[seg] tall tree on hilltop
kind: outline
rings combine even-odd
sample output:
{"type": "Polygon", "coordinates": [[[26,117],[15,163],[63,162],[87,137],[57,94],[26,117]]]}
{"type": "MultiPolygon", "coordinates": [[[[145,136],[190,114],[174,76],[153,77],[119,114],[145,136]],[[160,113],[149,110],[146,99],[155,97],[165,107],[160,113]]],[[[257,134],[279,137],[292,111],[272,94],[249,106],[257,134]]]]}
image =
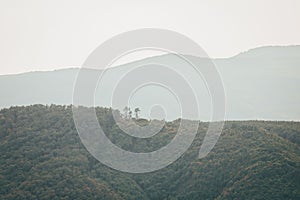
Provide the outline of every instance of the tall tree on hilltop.
{"type": "Polygon", "coordinates": [[[139,114],[140,110],[137,106],[137,108],[135,108],[135,111],[134,109],[136,119],[139,119],[139,114]]]}

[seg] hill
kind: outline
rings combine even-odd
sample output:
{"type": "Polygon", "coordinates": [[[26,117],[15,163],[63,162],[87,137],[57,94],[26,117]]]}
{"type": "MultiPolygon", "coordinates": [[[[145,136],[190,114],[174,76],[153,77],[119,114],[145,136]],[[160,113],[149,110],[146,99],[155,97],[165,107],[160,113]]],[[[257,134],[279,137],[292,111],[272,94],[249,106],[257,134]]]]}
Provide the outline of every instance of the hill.
{"type": "MultiPolygon", "coordinates": [[[[0,199],[273,199],[300,199],[300,122],[238,121],[228,121],[218,142],[213,150],[203,159],[197,159],[199,149],[207,128],[208,124],[201,121],[196,139],[187,152],[178,160],[164,169],[155,172],[143,174],[129,174],[116,171],[105,166],[93,158],[82,145],[74,125],[71,106],[52,106],[35,105],[24,107],[15,107],[0,110],[0,199]]],[[[135,152],[150,151],[162,147],[173,138],[178,126],[178,120],[167,123],[160,133],[150,139],[137,139],[124,134],[117,126],[112,119],[111,109],[103,108],[96,108],[98,119],[111,141],[122,148],[135,152]]],[[[146,123],[145,119],[136,123],[146,123]]]]}
{"type": "MultiPolygon", "coordinates": [[[[226,112],[227,120],[254,120],[258,119],[269,120],[300,120],[300,111],[298,108],[300,85],[300,46],[271,47],[262,47],[253,49],[230,58],[222,59],[212,59],[218,69],[224,84],[226,99],[226,112]]],[[[72,104],[73,90],[74,83],[79,69],[67,69],[48,72],[36,72],[14,75],[4,75],[0,76],[0,108],[5,108],[17,105],[48,104],[56,104],[65,105],[72,104]]],[[[95,95],[95,105],[105,107],[111,107],[111,103],[110,98],[113,94],[114,88],[125,72],[127,72],[137,66],[156,63],[168,65],[184,74],[191,67],[187,63],[177,57],[169,55],[162,55],[148,58],[109,69],[102,78],[102,89],[97,88],[95,95]]],[[[166,96],[167,93],[160,88],[150,87],[145,87],[138,96],[145,97],[133,99],[131,107],[140,107],[142,116],[148,119],[148,111],[158,97],[168,110],[168,120],[173,120],[180,116],[180,110],[176,101],[172,100],[170,96],[166,96]]],[[[205,82],[198,79],[191,73],[186,76],[196,91],[200,91],[197,97],[202,100],[200,107],[202,120],[209,120],[211,113],[210,105],[211,107],[210,95],[206,88],[205,82]]],[[[195,62],[203,65],[207,64],[207,59],[198,57],[190,56],[195,62]]],[[[96,75],[94,70],[86,70],[86,82],[90,81],[88,77],[96,75]]],[[[150,74],[148,73],[144,76],[157,76],[157,71],[150,74]]],[[[122,109],[125,105],[113,108],[122,109]]],[[[94,106],[87,103],[85,106],[94,106]]],[[[184,86],[178,85],[179,89],[184,86]]]]}

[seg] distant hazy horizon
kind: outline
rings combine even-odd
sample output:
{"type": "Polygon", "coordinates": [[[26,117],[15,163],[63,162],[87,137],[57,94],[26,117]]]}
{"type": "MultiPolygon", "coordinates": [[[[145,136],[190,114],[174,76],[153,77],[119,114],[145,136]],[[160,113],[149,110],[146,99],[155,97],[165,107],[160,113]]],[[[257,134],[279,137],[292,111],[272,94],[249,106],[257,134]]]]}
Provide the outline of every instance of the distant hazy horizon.
{"type": "MultiPolygon", "coordinates": [[[[300,96],[298,92],[300,88],[300,46],[288,47],[271,47],[257,48],[228,59],[212,59],[222,79],[226,97],[226,120],[300,120],[300,113],[298,107],[300,96]]],[[[121,110],[125,107],[126,102],[111,101],[111,99],[126,101],[126,97],[114,97],[120,93],[115,91],[124,91],[132,86],[134,81],[144,81],[149,82],[148,78],[162,76],[164,80],[172,81],[172,71],[165,71],[163,67],[159,73],[155,70],[150,71],[154,66],[150,63],[159,63],[169,66],[178,71],[190,82],[197,93],[197,99],[201,99],[200,107],[201,113],[201,120],[209,120],[212,106],[210,95],[202,79],[198,79],[195,73],[190,72],[190,66],[177,57],[171,55],[158,56],[123,65],[106,71],[101,80],[101,86],[95,88],[95,103],[91,103],[84,92],[79,95],[83,101],[77,105],[111,107],[121,110]],[[133,70],[136,66],[149,66],[141,70],[133,70]],[[123,86],[117,90],[116,86],[123,86]],[[128,75],[123,77],[124,73],[128,75]]],[[[73,101],[74,85],[79,69],[72,69],[38,73],[29,73],[20,75],[0,76],[0,91],[3,96],[0,100],[0,109],[16,105],[49,104],[70,105],[73,101]]],[[[141,111],[140,116],[148,118],[149,112],[153,105],[164,105],[168,114],[164,119],[171,120],[176,119],[181,116],[177,101],[169,90],[154,85],[142,87],[134,92],[127,104],[132,108],[139,107],[141,111]]],[[[96,71],[86,70],[83,83],[89,83],[91,79],[97,75],[96,71]]],[[[207,59],[193,56],[188,57],[197,64],[203,66],[207,65],[207,59]]],[[[176,90],[185,91],[183,83],[176,79],[176,90]]],[[[193,110],[196,106],[188,105],[186,111],[193,110]]],[[[186,118],[195,119],[187,111],[186,118]]]]}
{"type": "MultiPolygon", "coordinates": [[[[127,55],[125,57],[121,57],[119,61],[118,59],[112,66],[114,67],[118,67],[123,65],[126,64],[138,61],[152,57],[163,55],[166,55],[167,53],[158,52],[152,51],[150,51],[146,50],[148,51],[143,51],[127,55]]],[[[22,71],[15,73],[14,72],[10,73],[1,74],[1,72],[0,71],[0,76],[7,75],[15,75],[33,72],[44,72],[60,70],[64,70],[76,68],[81,68],[81,64],[76,66],[59,66],[48,69],[39,68],[26,71],[22,71]]],[[[210,59],[226,59],[234,57],[249,51],[262,48],[275,47],[291,47],[295,46],[296,47],[300,46],[300,44],[296,44],[292,45],[274,45],[260,46],[242,51],[238,53],[228,57],[210,57],[210,59]]]]}
{"type": "Polygon", "coordinates": [[[249,1],[239,1],[235,0],[223,1],[214,0],[210,1],[156,1],[144,2],[133,0],[122,2],[113,1],[105,2],[91,0],[87,1],[73,1],[69,0],[57,1],[37,1],[33,0],[23,1],[16,1],[0,0],[0,24],[1,28],[0,35],[0,67],[0,74],[13,74],[31,71],[45,71],[81,65],[90,53],[100,44],[115,35],[128,31],[141,28],[161,28],[175,31],[187,36],[202,46],[209,56],[213,58],[223,58],[230,57],[249,49],[262,46],[275,45],[295,45],[300,44],[300,28],[299,24],[300,14],[300,1],[295,0],[279,1],[268,0],[264,1],[255,0],[249,1]]]}

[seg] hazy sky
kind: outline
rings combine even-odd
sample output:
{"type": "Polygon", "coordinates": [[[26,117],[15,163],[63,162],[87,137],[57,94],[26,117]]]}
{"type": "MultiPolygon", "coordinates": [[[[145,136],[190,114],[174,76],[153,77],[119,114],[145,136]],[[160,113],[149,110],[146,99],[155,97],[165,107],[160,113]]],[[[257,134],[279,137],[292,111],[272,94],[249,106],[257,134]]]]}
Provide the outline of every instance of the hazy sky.
{"type": "Polygon", "coordinates": [[[228,0],[224,1],[210,0],[205,1],[195,0],[178,1],[172,0],[165,1],[157,0],[143,1],[139,0],[113,1],[99,1],[51,0],[47,1],[37,0],[0,0],[0,74],[7,74],[38,70],[46,70],[64,68],[72,66],[80,66],[92,50],[104,41],[114,35],[134,29],[149,27],[170,29],[186,35],[202,46],[207,52],[210,57],[228,57],[251,48],[266,45],[281,45],[300,44],[300,0],[251,0],[247,1],[237,0],[228,0]]]}

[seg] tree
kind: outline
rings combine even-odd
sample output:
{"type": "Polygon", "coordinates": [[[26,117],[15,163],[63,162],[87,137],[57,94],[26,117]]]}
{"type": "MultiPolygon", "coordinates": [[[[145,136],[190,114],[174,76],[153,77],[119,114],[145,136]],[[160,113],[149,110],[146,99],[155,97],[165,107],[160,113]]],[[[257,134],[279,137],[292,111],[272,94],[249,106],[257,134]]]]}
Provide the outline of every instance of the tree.
{"type": "Polygon", "coordinates": [[[132,117],[132,112],[129,107],[129,113],[128,118],[131,119],[132,117]]]}
{"type": "Polygon", "coordinates": [[[135,113],[136,119],[139,119],[139,114],[140,110],[137,106],[137,109],[136,107],[134,111],[135,113]]]}
{"type": "Polygon", "coordinates": [[[127,106],[125,106],[123,110],[124,111],[124,115],[125,119],[127,119],[129,114],[130,108],[127,106]]]}

